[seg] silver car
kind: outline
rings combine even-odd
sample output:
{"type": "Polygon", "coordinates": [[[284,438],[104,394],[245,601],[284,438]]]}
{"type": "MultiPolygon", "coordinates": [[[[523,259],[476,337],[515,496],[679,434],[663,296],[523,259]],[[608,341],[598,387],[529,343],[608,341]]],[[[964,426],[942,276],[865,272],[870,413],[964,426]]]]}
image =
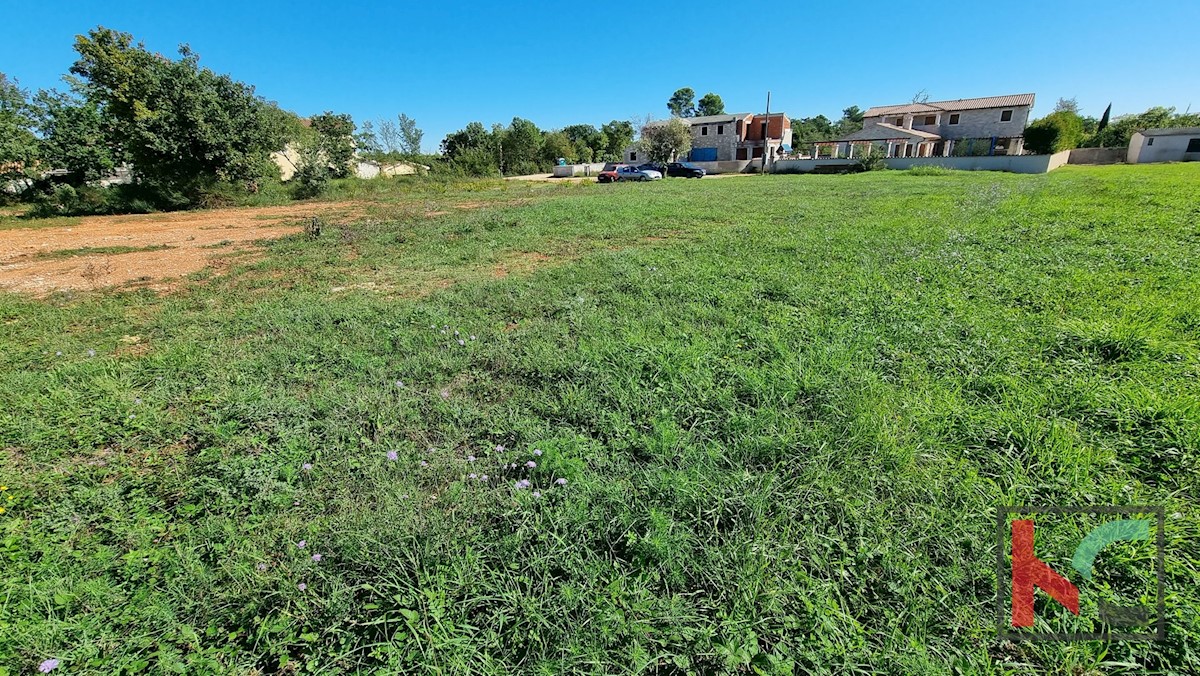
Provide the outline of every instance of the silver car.
{"type": "Polygon", "coordinates": [[[658,180],[662,178],[662,174],[657,171],[646,169],[640,169],[630,166],[619,166],[616,171],[618,181],[639,181],[658,180]]]}

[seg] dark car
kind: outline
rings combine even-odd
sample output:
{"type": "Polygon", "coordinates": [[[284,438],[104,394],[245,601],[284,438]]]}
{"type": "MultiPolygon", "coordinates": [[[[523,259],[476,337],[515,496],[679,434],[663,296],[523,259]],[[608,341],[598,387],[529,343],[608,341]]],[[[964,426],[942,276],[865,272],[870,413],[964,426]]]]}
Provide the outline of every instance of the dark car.
{"type": "Polygon", "coordinates": [[[682,163],[676,162],[667,164],[665,175],[674,177],[697,178],[703,178],[706,174],[706,170],[688,163],[682,163]]]}

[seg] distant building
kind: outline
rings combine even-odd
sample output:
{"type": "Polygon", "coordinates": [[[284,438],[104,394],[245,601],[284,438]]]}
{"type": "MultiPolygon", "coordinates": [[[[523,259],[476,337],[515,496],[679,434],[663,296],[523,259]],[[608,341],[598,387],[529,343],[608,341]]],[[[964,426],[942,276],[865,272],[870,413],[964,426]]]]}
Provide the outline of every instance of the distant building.
{"type": "Polygon", "coordinates": [[[1200,127],[1186,127],[1182,128],[1149,129],[1134,133],[1131,138],[1126,157],[1128,163],[1170,162],[1187,161],[1200,161],[1200,127]]]}
{"type": "MultiPolygon", "coordinates": [[[[692,162],[717,162],[748,161],[766,156],[771,160],[790,147],[792,135],[791,124],[786,114],[778,113],[763,114],[738,113],[686,118],[679,118],[690,125],[692,140],[692,148],[685,159],[692,162]]],[[[649,160],[635,145],[624,150],[623,159],[628,162],[641,162],[649,160]]],[[[662,124],[666,120],[650,123],[662,124]]]]}
{"type": "Polygon", "coordinates": [[[1034,105],[1035,93],[872,107],[864,113],[862,130],[846,135],[834,141],[818,143],[817,146],[836,146],[839,155],[848,154],[850,145],[866,145],[858,142],[870,142],[885,149],[888,157],[927,157],[965,154],[978,155],[1018,155],[1023,153],[1023,133],[1034,105]]]}

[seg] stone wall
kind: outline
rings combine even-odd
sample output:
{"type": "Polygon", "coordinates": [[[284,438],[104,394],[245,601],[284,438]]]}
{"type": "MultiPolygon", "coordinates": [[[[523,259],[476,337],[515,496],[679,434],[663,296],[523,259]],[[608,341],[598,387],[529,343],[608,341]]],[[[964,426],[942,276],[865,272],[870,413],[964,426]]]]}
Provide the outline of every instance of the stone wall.
{"type": "MultiPolygon", "coordinates": [[[[1063,151],[1052,155],[992,156],[966,157],[892,158],[883,160],[889,169],[902,170],[912,167],[933,166],[959,170],[982,171],[1002,171],[1031,174],[1046,173],[1066,164],[1072,151],[1063,151]]],[[[780,160],[772,166],[773,173],[805,173],[831,167],[847,167],[855,164],[855,160],[839,159],[827,159],[823,160],[780,160]]]]}
{"type": "Polygon", "coordinates": [[[1126,160],[1126,148],[1078,148],[1070,151],[1069,164],[1103,165],[1121,163],[1126,160]]]}

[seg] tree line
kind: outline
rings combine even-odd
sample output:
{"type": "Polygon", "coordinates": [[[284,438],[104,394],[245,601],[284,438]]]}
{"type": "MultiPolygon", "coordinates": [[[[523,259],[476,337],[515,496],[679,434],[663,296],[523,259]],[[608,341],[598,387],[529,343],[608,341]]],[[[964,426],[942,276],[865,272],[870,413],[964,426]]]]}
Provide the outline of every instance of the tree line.
{"type": "Polygon", "coordinates": [[[454,169],[471,176],[518,175],[546,172],[561,158],[569,162],[602,162],[619,160],[624,149],[634,141],[634,127],[631,121],[614,120],[598,128],[589,124],[577,124],[554,130],[541,130],[530,120],[514,117],[508,125],[495,124],[489,129],[480,122],[472,122],[464,128],[447,135],[441,142],[440,151],[454,169]]]}

